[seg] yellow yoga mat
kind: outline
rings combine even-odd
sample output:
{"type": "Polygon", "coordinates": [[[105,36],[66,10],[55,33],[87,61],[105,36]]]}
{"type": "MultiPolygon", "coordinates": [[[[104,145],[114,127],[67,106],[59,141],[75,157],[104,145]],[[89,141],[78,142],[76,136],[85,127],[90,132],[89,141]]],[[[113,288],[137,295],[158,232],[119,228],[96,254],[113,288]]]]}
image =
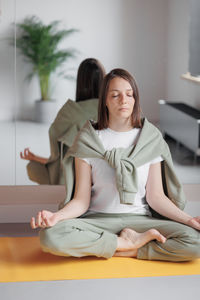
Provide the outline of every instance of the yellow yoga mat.
{"type": "Polygon", "coordinates": [[[179,263],[168,262],[139,260],[132,258],[125,258],[115,257],[108,259],[92,257],[76,258],[55,256],[41,251],[38,237],[4,237],[0,239],[0,282],[38,281],[64,280],[89,279],[114,278],[144,277],[149,276],[161,276],[184,275],[189,275],[200,274],[200,259],[189,262],[177,262],[179,263]]]}

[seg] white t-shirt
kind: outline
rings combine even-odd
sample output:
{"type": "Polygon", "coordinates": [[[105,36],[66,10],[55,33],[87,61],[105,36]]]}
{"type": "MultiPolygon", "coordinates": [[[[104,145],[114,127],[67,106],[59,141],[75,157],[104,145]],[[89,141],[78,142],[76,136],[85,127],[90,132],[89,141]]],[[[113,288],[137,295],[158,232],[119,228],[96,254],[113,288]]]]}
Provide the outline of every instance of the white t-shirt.
{"type": "MultiPolygon", "coordinates": [[[[107,161],[102,159],[96,158],[92,158],[82,159],[91,165],[92,171],[92,187],[91,200],[89,209],[88,213],[92,212],[113,213],[131,213],[145,215],[151,215],[148,204],[147,204],[145,195],[146,193],[146,186],[149,170],[150,165],[164,160],[160,157],[159,157],[143,165],[136,169],[138,178],[138,191],[136,195],[135,200],[133,205],[120,204],[120,200],[119,193],[117,189],[116,182],[115,169],[110,166],[107,161]]],[[[103,145],[105,150],[112,150],[112,148],[126,148],[136,143],[140,134],[141,128],[135,128],[131,130],[126,132],[122,132],[114,131],[109,128],[102,130],[96,130],[96,134],[97,133],[103,145]]]]}

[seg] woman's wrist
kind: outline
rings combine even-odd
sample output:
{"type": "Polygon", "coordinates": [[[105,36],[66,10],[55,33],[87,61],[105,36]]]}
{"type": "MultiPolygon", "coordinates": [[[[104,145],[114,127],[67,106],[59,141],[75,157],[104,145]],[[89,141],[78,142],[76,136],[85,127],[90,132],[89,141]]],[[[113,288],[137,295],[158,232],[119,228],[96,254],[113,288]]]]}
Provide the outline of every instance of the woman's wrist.
{"type": "Polygon", "coordinates": [[[185,223],[183,224],[190,226],[190,220],[193,218],[191,216],[187,216],[183,219],[185,220],[181,223],[185,223]]]}
{"type": "Polygon", "coordinates": [[[74,199],[73,199],[68,203],[61,209],[54,213],[57,222],[59,221],[76,218],[80,216],[86,212],[87,210],[85,208],[81,207],[81,204],[74,199]]]}
{"type": "Polygon", "coordinates": [[[63,213],[60,211],[58,211],[54,213],[54,218],[56,222],[58,222],[65,219],[63,213]]]}
{"type": "Polygon", "coordinates": [[[179,208],[165,195],[161,198],[163,199],[157,199],[153,202],[153,206],[151,202],[150,205],[155,211],[156,211],[162,215],[174,221],[182,223],[186,225],[188,225],[192,217],[179,208]],[[159,204],[162,203],[162,205],[159,204]],[[161,200],[163,201],[158,201],[161,200]]]}
{"type": "Polygon", "coordinates": [[[63,212],[63,209],[60,210],[54,213],[54,217],[57,223],[58,222],[64,220],[66,220],[70,218],[69,211],[68,212],[64,210],[63,212]]]}
{"type": "Polygon", "coordinates": [[[48,160],[48,158],[44,158],[39,156],[35,156],[34,159],[36,161],[42,164],[46,164],[48,160]]]}
{"type": "Polygon", "coordinates": [[[173,219],[178,222],[182,223],[186,225],[189,225],[189,221],[190,221],[192,217],[187,214],[183,211],[179,209],[178,210],[176,214],[175,214],[173,219]]]}

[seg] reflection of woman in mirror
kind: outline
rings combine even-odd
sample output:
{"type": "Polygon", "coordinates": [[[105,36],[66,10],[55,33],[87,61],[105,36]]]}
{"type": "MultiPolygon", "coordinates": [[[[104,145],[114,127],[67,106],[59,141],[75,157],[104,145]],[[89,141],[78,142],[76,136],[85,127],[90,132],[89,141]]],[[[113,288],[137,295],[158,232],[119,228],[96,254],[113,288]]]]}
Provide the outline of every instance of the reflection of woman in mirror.
{"type": "Polygon", "coordinates": [[[185,261],[194,259],[200,256],[200,217],[192,217],[183,211],[185,200],[182,187],[175,174],[169,149],[159,130],[146,119],[140,116],[139,94],[135,80],[127,71],[120,69],[115,69],[104,77],[99,103],[98,123],[88,121],[81,130],[75,140],[72,147],[67,152],[63,161],[66,183],[66,199],[60,206],[60,210],[54,213],[45,210],[38,213],[36,218],[31,218],[31,228],[41,227],[40,234],[40,240],[43,251],[58,255],[79,257],[93,255],[93,256],[109,258],[115,256],[136,257],[140,259],[176,261],[185,261]],[[75,159],[75,171],[72,165],[75,159]]]}
{"type": "Polygon", "coordinates": [[[77,133],[88,119],[97,120],[98,102],[100,86],[102,82],[105,72],[103,65],[97,60],[93,58],[83,60],[79,67],[77,76],[76,95],[76,101],[68,100],[60,110],[57,115],[49,130],[49,137],[51,154],[49,158],[44,158],[36,155],[29,150],[29,148],[25,148],[24,151],[20,153],[21,158],[24,159],[31,161],[27,166],[28,175],[31,180],[41,184],[63,184],[64,181],[61,166],[61,160],[67,150],[72,144],[77,133]]]}

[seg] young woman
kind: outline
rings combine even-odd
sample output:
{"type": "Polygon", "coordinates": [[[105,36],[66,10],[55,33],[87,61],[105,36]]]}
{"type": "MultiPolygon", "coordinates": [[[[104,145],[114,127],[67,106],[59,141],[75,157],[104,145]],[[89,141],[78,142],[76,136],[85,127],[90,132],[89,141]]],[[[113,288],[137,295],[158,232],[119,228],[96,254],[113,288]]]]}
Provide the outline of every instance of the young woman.
{"type": "Polygon", "coordinates": [[[40,157],[31,152],[29,148],[25,148],[23,152],[20,153],[21,158],[24,159],[31,161],[27,166],[28,175],[31,180],[41,184],[63,184],[64,180],[61,165],[62,157],[70,146],[71,146],[76,135],[85,122],[89,119],[97,120],[98,105],[98,101],[100,88],[105,72],[103,65],[96,59],[92,58],[88,58],[81,63],[78,70],[76,89],[76,101],[68,100],[60,110],[57,115],[49,130],[49,137],[51,154],[49,158],[40,157]]]}
{"type": "Polygon", "coordinates": [[[104,77],[99,104],[99,111],[98,122],[94,125],[90,120],[86,123],[77,136],[72,146],[65,155],[64,163],[66,190],[66,200],[60,205],[60,210],[54,213],[45,210],[38,213],[37,217],[30,220],[32,228],[41,227],[40,234],[40,240],[43,251],[58,255],[79,257],[91,255],[108,258],[116,256],[134,257],[140,259],[178,261],[186,261],[200,257],[200,217],[192,217],[183,211],[185,201],[181,185],[174,172],[171,156],[167,145],[158,129],[145,118],[141,118],[140,111],[138,88],[134,79],[127,71],[120,69],[114,69],[104,77]],[[73,165],[75,158],[75,171],[73,165]]]}

